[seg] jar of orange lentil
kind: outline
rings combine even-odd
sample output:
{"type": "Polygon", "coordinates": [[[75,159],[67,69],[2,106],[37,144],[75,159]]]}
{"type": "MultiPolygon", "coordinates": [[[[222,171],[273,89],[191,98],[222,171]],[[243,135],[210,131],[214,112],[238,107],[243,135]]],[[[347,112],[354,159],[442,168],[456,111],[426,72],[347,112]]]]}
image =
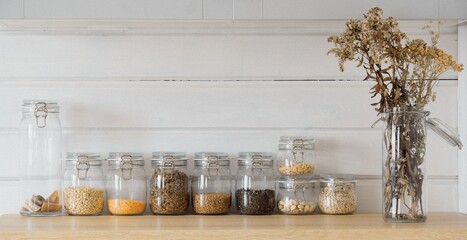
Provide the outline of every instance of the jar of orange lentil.
{"type": "Polygon", "coordinates": [[[147,195],[146,183],[147,179],[144,169],[144,159],[142,153],[113,152],[109,154],[108,163],[109,167],[106,179],[107,179],[107,205],[110,213],[116,215],[137,215],[141,214],[145,211],[147,195]]]}

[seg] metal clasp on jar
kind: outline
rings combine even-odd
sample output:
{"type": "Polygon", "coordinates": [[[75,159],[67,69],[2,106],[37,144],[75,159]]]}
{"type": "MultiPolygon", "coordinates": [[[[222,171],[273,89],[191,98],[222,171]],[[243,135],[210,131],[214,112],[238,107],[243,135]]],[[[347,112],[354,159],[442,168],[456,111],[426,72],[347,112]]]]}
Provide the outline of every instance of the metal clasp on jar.
{"type": "Polygon", "coordinates": [[[87,173],[90,167],[89,160],[88,156],[81,155],[83,156],[77,156],[78,161],[76,167],[78,174],[78,178],[81,180],[83,180],[87,178],[87,173]]]}
{"type": "Polygon", "coordinates": [[[219,162],[219,157],[217,156],[209,156],[208,159],[208,171],[209,175],[218,175],[219,171],[219,165],[218,160],[219,162]],[[215,174],[211,174],[211,170],[214,170],[215,172],[215,174]]]}
{"type": "Polygon", "coordinates": [[[123,155],[122,157],[121,155],[120,169],[122,173],[122,176],[124,180],[130,180],[132,177],[132,173],[133,165],[132,156],[130,155],[123,155]]]}
{"type": "Polygon", "coordinates": [[[43,102],[39,102],[35,104],[34,116],[36,117],[36,124],[38,128],[42,128],[46,127],[46,119],[48,115],[47,103],[43,102]]]}
{"type": "Polygon", "coordinates": [[[254,155],[250,158],[252,158],[252,162],[251,169],[252,175],[255,176],[255,175],[260,176],[262,174],[263,166],[263,162],[261,160],[263,159],[261,155],[254,155]]]}

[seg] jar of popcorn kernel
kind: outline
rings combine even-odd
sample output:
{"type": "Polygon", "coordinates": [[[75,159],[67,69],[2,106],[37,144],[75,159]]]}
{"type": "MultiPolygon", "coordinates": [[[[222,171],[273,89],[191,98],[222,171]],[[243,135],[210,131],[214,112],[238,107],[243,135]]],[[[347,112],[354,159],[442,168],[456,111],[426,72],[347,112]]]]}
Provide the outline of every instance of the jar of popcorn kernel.
{"type": "Polygon", "coordinates": [[[310,175],[314,172],[315,166],[314,164],[315,160],[314,147],[315,149],[315,140],[310,137],[282,136],[280,139],[278,157],[277,155],[278,170],[281,175],[290,176],[305,176],[310,175]]]}
{"type": "Polygon", "coordinates": [[[102,167],[102,160],[99,153],[67,153],[66,164],[66,169],[64,175],[64,188],[63,192],[64,198],[64,208],[69,215],[86,215],[84,216],[100,215],[104,209],[105,197],[105,179],[102,167]]]}
{"type": "Polygon", "coordinates": [[[328,174],[321,177],[320,183],[321,187],[319,199],[319,208],[323,214],[351,214],[356,211],[357,207],[356,182],[355,177],[349,174],[328,174]]]}

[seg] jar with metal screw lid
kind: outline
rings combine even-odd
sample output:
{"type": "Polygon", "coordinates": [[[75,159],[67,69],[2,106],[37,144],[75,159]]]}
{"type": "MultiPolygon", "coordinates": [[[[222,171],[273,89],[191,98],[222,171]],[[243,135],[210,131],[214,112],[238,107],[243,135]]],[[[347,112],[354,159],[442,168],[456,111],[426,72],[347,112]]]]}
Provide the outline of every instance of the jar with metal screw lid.
{"type": "Polygon", "coordinates": [[[289,177],[284,177],[278,180],[278,200],[277,202],[279,211],[284,214],[289,214],[302,215],[313,214],[318,205],[317,203],[319,192],[319,176],[314,176],[307,178],[300,179],[296,179],[289,177]]]}
{"type": "Polygon", "coordinates": [[[274,174],[274,169],[272,153],[258,152],[240,152],[238,158],[238,170],[236,182],[236,193],[235,191],[237,211],[241,214],[259,215],[272,214],[275,208],[274,174]]]}
{"type": "Polygon", "coordinates": [[[200,152],[195,153],[194,164],[194,170],[192,178],[192,202],[195,213],[200,214],[225,214],[229,212],[231,207],[231,185],[230,164],[230,160],[227,153],[211,152],[200,152]]]}
{"type": "Polygon", "coordinates": [[[64,208],[69,215],[100,215],[104,207],[105,197],[105,179],[102,168],[102,161],[99,153],[67,153],[66,162],[66,169],[64,175],[64,188],[63,192],[64,196],[64,208]]]}
{"type": "Polygon", "coordinates": [[[313,173],[315,168],[314,161],[315,163],[315,155],[314,151],[315,145],[315,141],[313,138],[309,137],[281,136],[279,144],[278,161],[278,170],[281,175],[292,176],[305,176],[313,173]]]}
{"type": "Polygon", "coordinates": [[[319,199],[319,208],[322,213],[329,214],[351,214],[356,211],[357,207],[356,182],[355,177],[349,174],[328,174],[321,176],[320,182],[321,188],[319,199]]]}
{"type": "Polygon", "coordinates": [[[150,180],[150,205],[151,211],[155,214],[184,214],[187,212],[189,205],[189,177],[187,169],[187,163],[188,159],[185,153],[175,152],[153,152],[151,164],[154,172],[150,180]]]}
{"type": "Polygon", "coordinates": [[[108,160],[107,185],[106,189],[107,193],[107,205],[110,213],[116,215],[138,215],[143,213],[146,207],[147,191],[147,180],[144,168],[144,159],[142,153],[126,152],[110,152],[108,160]]]}

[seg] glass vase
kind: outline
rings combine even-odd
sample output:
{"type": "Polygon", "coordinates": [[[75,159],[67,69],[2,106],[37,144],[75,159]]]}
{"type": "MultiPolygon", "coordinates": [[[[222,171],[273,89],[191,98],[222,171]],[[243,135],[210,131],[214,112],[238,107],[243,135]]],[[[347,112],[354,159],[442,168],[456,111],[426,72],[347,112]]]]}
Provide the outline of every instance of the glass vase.
{"type": "Polygon", "coordinates": [[[426,154],[426,119],[430,112],[421,109],[414,110],[396,111],[384,113],[383,118],[384,122],[383,131],[383,170],[382,174],[383,178],[383,217],[386,222],[422,222],[426,221],[427,215],[427,198],[425,152],[426,154]]]}

